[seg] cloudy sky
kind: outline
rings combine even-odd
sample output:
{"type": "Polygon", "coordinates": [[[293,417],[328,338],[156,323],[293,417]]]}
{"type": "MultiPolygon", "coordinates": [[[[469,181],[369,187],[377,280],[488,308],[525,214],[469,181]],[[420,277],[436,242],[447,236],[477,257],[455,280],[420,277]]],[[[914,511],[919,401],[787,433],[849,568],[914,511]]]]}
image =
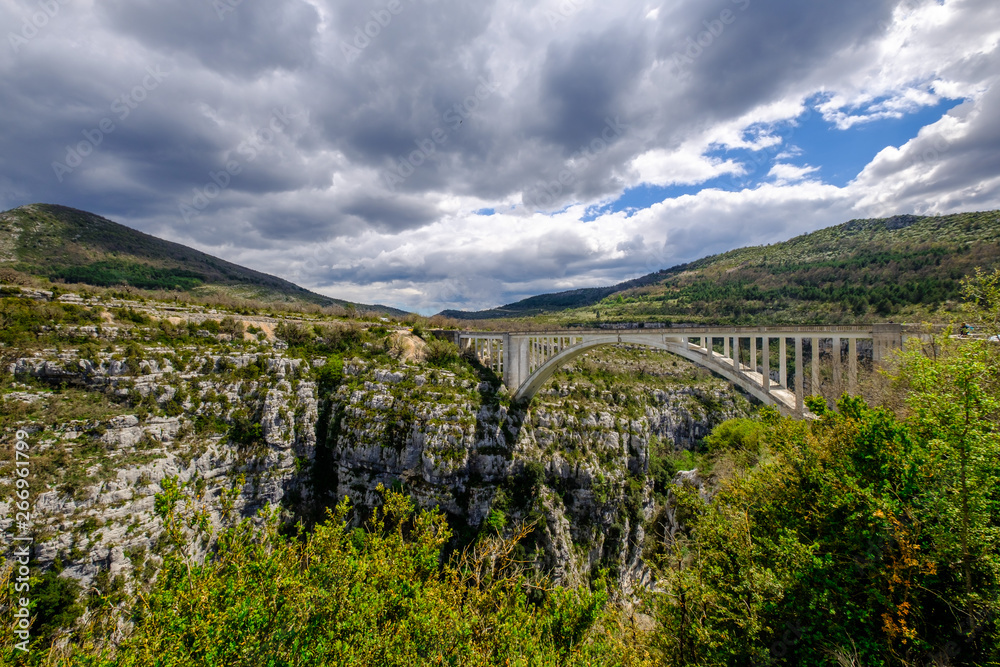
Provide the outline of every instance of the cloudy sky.
{"type": "Polygon", "coordinates": [[[769,243],[861,216],[1000,209],[1000,4],[995,0],[617,0],[0,0],[0,191],[0,210],[38,201],[73,206],[283,277],[332,296],[432,313],[444,308],[488,308],[538,293],[616,282],[742,245],[769,243]]]}

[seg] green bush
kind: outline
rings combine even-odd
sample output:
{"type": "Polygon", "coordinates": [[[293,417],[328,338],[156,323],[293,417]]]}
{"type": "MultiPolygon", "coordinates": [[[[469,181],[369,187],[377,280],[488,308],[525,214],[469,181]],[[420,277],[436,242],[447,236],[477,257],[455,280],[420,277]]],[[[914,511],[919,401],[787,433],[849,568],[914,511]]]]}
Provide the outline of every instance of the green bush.
{"type": "Polygon", "coordinates": [[[31,598],[36,616],[34,623],[33,632],[43,646],[48,645],[58,629],[71,627],[84,611],[79,602],[80,586],[75,579],[59,576],[58,568],[54,568],[41,575],[31,589],[31,598]]]}
{"type": "Polygon", "coordinates": [[[408,498],[386,491],[384,508],[377,512],[362,533],[345,522],[349,507],[343,503],[308,535],[284,537],[274,516],[263,525],[245,521],[220,536],[217,549],[203,565],[170,554],[152,589],[134,602],[134,626],[119,646],[102,654],[94,645],[96,630],[85,628],[77,633],[74,654],[51,664],[86,664],[96,667],[161,665],[399,665],[583,665],[639,663],[621,631],[609,632],[601,624],[612,622],[605,611],[607,593],[602,589],[568,591],[528,578],[509,556],[511,543],[496,536],[483,539],[460,556],[442,565],[443,550],[452,535],[442,513],[415,512],[408,498]]]}
{"type": "Polygon", "coordinates": [[[243,412],[235,412],[232,417],[232,421],[229,427],[227,435],[229,442],[242,447],[250,447],[261,444],[264,438],[262,425],[258,421],[252,420],[243,412]]]}
{"type": "Polygon", "coordinates": [[[1000,355],[989,343],[940,340],[934,359],[915,349],[901,356],[896,381],[907,409],[904,418],[847,395],[814,423],[770,416],[768,421],[732,420],[721,424],[706,440],[713,457],[729,462],[711,500],[694,490],[675,490],[674,516],[682,518],[684,528],[669,547],[659,570],[663,595],[650,596],[658,623],[655,646],[665,664],[761,664],[804,665],[851,664],[932,664],[947,656],[949,664],[984,665],[1000,662],[1000,492],[1000,355]]]}
{"type": "Polygon", "coordinates": [[[458,363],[461,358],[461,352],[456,345],[448,341],[435,338],[427,342],[425,353],[427,363],[433,366],[442,367],[447,367],[458,363]]]}
{"type": "Polygon", "coordinates": [[[275,329],[275,336],[279,339],[287,343],[290,348],[306,346],[313,341],[313,335],[311,332],[295,323],[285,322],[280,322],[275,329]]]}

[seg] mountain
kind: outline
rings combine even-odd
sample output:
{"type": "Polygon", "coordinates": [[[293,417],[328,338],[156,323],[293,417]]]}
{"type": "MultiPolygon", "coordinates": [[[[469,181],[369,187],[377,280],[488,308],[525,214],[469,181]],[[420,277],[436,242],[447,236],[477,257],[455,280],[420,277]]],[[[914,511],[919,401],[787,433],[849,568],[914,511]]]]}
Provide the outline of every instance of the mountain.
{"type": "Polygon", "coordinates": [[[491,310],[477,312],[443,311],[442,316],[468,320],[532,318],[541,324],[592,325],[608,322],[650,322],[742,324],[787,323],[845,323],[887,319],[948,320],[958,309],[962,279],[980,267],[987,271],[1000,266],[1000,210],[939,216],[900,215],[892,218],[855,220],[771,245],[736,249],[608,287],[584,289],[536,296],[491,310]]]}
{"type": "Polygon", "coordinates": [[[0,266],[50,280],[106,287],[125,285],[147,290],[180,290],[197,296],[222,295],[268,302],[295,302],[325,306],[352,306],[358,310],[379,311],[395,315],[406,315],[404,311],[380,305],[355,304],[317,294],[280,278],[237,265],[177,243],[169,242],[130,228],[94,214],[62,206],[43,204],[32,204],[0,213],[0,266]]]}

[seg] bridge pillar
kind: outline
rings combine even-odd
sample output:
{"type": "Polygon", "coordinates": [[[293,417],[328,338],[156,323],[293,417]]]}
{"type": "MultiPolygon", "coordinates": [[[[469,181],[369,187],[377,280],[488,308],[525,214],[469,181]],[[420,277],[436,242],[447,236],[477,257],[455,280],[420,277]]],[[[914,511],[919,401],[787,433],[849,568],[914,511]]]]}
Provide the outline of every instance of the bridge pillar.
{"type": "Polygon", "coordinates": [[[797,336],[795,339],[795,353],[796,357],[795,376],[795,385],[796,413],[800,415],[804,414],[804,367],[802,338],[797,336]]]}
{"type": "Polygon", "coordinates": [[[842,364],[841,345],[841,340],[839,336],[832,337],[832,368],[833,380],[834,400],[839,397],[842,391],[841,364],[842,364]]]}
{"type": "Polygon", "coordinates": [[[881,361],[891,350],[902,347],[902,326],[898,324],[877,324],[873,326],[873,361],[877,363],[881,361]]]}
{"type": "Polygon", "coordinates": [[[511,392],[516,391],[528,376],[527,367],[528,338],[520,335],[505,334],[503,341],[503,356],[504,362],[502,370],[502,375],[504,383],[511,392]]]}
{"type": "Polygon", "coordinates": [[[758,367],[757,360],[757,353],[758,349],[757,344],[757,336],[751,336],[749,343],[750,343],[749,350],[750,350],[749,367],[751,372],[756,372],[758,367]]]}
{"type": "Polygon", "coordinates": [[[733,367],[736,372],[739,373],[741,369],[740,366],[741,362],[740,361],[740,339],[737,334],[733,339],[733,367]]]}
{"type": "Polygon", "coordinates": [[[527,378],[529,373],[529,342],[527,337],[521,337],[518,345],[517,384],[513,386],[514,389],[518,388],[527,378]]]}
{"type": "Polygon", "coordinates": [[[723,356],[728,359],[730,356],[730,338],[727,334],[723,339],[723,356]]]}
{"type": "Polygon", "coordinates": [[[848,394],[857,395],[858,368],[857,359],[857,339],[853,337],[849,339],[848,362],[848,394]]]}
{"type": "MultiPolygon", "coordinates": [[[[779,343],[779,382],[782,388],[788,389],[787,372],[787,337],[781,336],[779,343]]],[[[800,363],[798,356],[797,358],[797,363],[800,363]]]]}
{"type": "Polygon", "coordinates": [[[812,340],[812,392],[814,396],[820,396],[820,386],[822,383],[822,377],[820,377],[819,368],[819,337],[813,335],[812,340]]]}
{"type": "Polygon", "coordinates": [[[762,339],[762,382],[764,393],[770,393],[770,377],[769,373],[770,369],[770,339],[766,334],[762,339]]]}

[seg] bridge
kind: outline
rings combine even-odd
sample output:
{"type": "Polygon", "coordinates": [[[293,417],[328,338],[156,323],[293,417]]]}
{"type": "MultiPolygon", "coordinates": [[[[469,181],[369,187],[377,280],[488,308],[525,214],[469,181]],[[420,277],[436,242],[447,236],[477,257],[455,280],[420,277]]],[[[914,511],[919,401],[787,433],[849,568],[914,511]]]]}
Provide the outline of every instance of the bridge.
{"type": "Polygon", "coordinates": [[[908,327],[896,323],[859,326],[683,327],[603,329],[548,332],[511,332],[437,331],[438,335],[475,354],[479,361],[498,375],[517,401],[529,401],[559,368],[598,346],[618,344],[640,345],[673,353],[717,374],[765,404],[774,406],[785,415],[805,416],[804,401],[807,377],[810,394],[819,394],[822,374],[826,372],[835,394],[857,392],[859,348],[863,347],[861,356],[878,364],[890,350],[902,347],[908,327]]]}

